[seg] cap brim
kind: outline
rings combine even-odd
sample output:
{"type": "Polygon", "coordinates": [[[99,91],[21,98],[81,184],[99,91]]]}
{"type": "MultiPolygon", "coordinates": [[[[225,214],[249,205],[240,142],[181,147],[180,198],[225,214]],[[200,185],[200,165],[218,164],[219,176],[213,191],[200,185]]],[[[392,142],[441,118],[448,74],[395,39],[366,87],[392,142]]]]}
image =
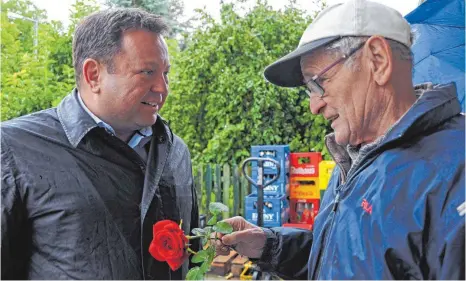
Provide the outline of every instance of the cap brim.
{"type": "Polygon", "coordinates": [[[270,82],[278,86],[287,87],[298,87],[304,85],[303,78],[300,65],[300,57],[305,54],[308,54],[320,47],[325,45],[339,38],[339,36],[335,36],[333,37],[329,37],[310,42],[299,47],[292,52],[281,58],[275,62],[265,68],[264,73],[264,77],[270,82]]]}

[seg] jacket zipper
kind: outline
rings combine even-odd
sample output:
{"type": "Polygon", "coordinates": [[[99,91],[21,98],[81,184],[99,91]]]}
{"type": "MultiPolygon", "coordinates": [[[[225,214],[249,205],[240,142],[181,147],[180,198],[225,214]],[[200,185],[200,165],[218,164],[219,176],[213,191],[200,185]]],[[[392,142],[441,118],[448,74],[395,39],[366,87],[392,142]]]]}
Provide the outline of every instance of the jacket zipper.
{"type": "Polygon", "coordinates": [[[319,279],[321,271],[322,260],[324,259],[326,255],[325,248],[327,248],[328,238],[329,235],[332,231],[337,209],[340,199],[340,192],[342,188],[346,182],[346,176],[345,172],[343,168],[339,163],[335,161],[340,168],[342,173],[342,183],[336,190],[336,195],[334,200],[332,210],[330,214],[332,215],[330,225],[328,229],[324,235],[322,247],[321,246],[320,252],[324,255],[319,258],[315,272],[317,273],[317,278],[314,279],[318,280],[319,279]]]}
{"type": "Polygon", "coordinates": [[[334,204],[332,210],[331,214],[332,216],[329,228],[325,234],[323,241],[322,248],[320,249],[321,253],[325,256],[321,256],[319,260],[316,268],[317,276],[316,280],[318,280],[320,276],[321,270],[322,261],[325,257],[326,254],[324,250],[327,246],[328,241],[328,237],[329,235],[332,231],[337,209],[340,198],[340,190],[338,190],[335,199],[333,203],[334,204]]]}

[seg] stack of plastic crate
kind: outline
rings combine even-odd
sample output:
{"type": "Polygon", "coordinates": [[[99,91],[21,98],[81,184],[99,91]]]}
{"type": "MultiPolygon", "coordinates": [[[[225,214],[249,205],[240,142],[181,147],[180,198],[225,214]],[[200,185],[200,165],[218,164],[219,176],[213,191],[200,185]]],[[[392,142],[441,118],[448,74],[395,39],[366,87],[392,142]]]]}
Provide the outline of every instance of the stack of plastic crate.
{"type": "MultiPolygon", "coordinates": [[[[272,179],[274,176],[278,175],[278,180],[271,185],[264,187],[263,213],[264,217],[263,221],[265,227],[274,227],[281,226],[288,221],[289,215],[289,203],[287,199],[287,192],[289,185],[289,176],[290,150],[289,145],[262,145],[260,146],[251,146],[251,157],[270,158],[275,160],[280,163],[280,173],[277,168],[272,162],[264,162],[263,173],[263,182],[265,183],[272,179]]],[[[252,223],[257,224],[257,218],[258,214],[257,209],[257,188],[252,185],[252,193],[245,198],[245,209],[246,219],[252,223]]],[[[254,181],[258,182],[258,167],[257,162],[253,162],[252,165],[251,177],[254,181]]]]}
{"type": "Polygon", "coordinates": [[[322,160],[321,152],[301,152],[299,153],[291,153],[290,158],[290,203],[290,223],[296,225],[300,225],[305,228],[311,229],[320,207],[321,192],[319,186],[319,165],[322,160]]]}

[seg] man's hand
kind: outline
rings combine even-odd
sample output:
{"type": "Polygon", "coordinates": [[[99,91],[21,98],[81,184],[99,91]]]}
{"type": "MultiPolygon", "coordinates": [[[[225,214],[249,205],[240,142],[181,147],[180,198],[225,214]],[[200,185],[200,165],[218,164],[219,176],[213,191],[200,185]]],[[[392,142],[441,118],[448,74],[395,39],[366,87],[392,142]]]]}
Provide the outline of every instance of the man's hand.
{"type": "Polygon", "coordinates": [[[224,221],[230,224],[233,228],[234,232],[230,234],[226,235],[219,233],[214,234],[220,239],[216,241],[216,252],[220,255],[228,255],[230,251],[230,247],[235,249],[235,251],[242,255],[252,258],[260,258],[262,254],[266,241],[266,235],[262,228],[256,226],[248,222],[243,217],[238,216],[224,220],[224,221]]]}

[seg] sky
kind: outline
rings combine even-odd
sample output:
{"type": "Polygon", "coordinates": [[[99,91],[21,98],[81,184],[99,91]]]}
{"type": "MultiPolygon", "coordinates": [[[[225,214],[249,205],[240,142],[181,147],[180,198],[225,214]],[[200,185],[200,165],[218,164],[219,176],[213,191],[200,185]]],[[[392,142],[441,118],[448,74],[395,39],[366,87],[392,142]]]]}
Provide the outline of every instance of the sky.
{"type": "MultiPolygon", "coordinates": [[[[69,14],[69,9],[76,0],[32,0],[40,9],[46,9],[49,20],[57,20],[62,21],[66,26],[69,14]]],[[[209,14],[218,19],[220,8],[220,0],[184,0],[184,12],[187,19],[195,15],[195,9],[202,8],[200,9],[206,8],[209,14]]],[[[406,15],[418,6],[419,0],[373,0],[373,1],[382,3],[399,11],[402,15],[406,15]]],[[[315,10],[316,6],[313,0],[296,0],[298,7],[311,13],[315,10]]],[[[268,0],[268,3],[275,9],[283,8],[288,2],[287,0],[268,0]]],[[[342,2],[346,0],[327,0],[328,5],[331,5],[342,2]]],[[[253,3],[256,1],[248,1],[253,3]]]]}

